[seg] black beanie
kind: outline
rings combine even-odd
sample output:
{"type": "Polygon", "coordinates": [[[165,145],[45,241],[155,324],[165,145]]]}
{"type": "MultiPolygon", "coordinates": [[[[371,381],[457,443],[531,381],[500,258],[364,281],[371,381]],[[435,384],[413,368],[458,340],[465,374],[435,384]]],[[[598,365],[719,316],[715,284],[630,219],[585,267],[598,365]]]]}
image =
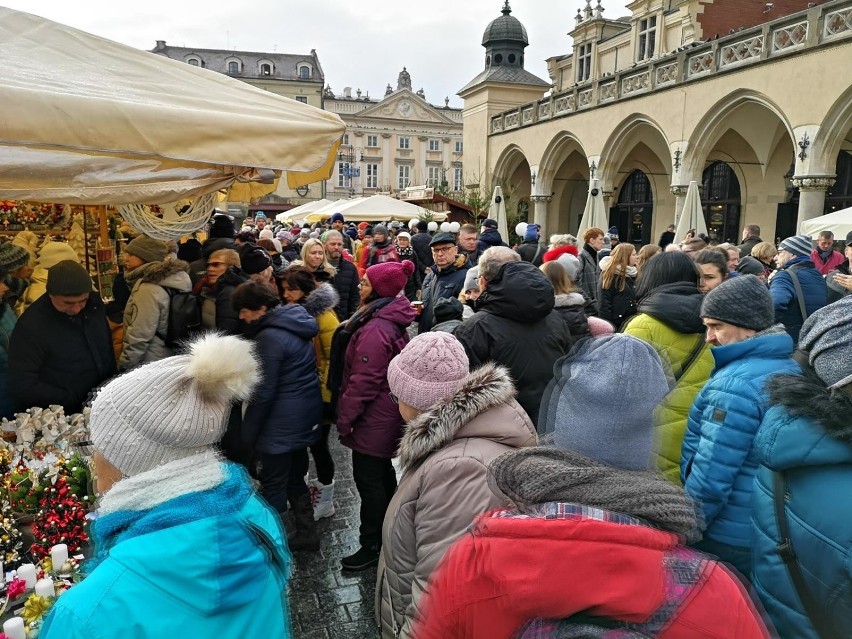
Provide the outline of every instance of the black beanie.
{"type": "Polygon", "coordinates": [[[213,217],[209,235],[212,238],[228,238],[233,239],[235,236],[235,230],[232,222],[228,216],[224,215],[217,215],[213,217]]]}
{"type": "Polygon", "coordinates": [[[254,244],[245,244],[247,248],[242,251],[241,256],[241,263],[242,269],[246,274],[251,275],[261,273],[272,265],[272,261],[268,253],[262,248],[254,244]]]}
{"type": "Polygon", "coordinates": [[[435,323],[439,323],[451,320],[462,320],[463,316],[464,307],[460,301],[456,298],[439,298],[435,304],[434,311],[434,317],[435,323]]]}
{"type": "Polygon", "coordinates": [[[416,227],[420,232],[424,232],[428,231],[428,222],[427,222],[423,220],[419,220],[417,223],[416,227]]]}
{"type": "Polygon", "coordinates": [[[84,267],[74,260],[65,260],[58,263],[49,269],[46,287],[46,291],[49,295],[76,296],[92,292],[93,288],[92,279],[84,267]]]}

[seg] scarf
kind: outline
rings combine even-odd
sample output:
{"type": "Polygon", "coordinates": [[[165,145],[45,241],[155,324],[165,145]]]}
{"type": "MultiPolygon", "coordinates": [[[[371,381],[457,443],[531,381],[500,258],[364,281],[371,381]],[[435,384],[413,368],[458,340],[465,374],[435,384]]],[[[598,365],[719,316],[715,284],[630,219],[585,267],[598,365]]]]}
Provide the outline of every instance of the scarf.
{"type": "Polygon", "coordinates": [[[413,247],[409,245],[408,247],[404,248],[399,247],[399,245],[396,245],[396,249],[400,260],[404,259],[408,259],[410,261],[414,261],[414,251],[413,247]]]}
{"type": "Polygon", "coordinates": [[[563,502],[574,503],[632,516],[642,520],[657,528],[677,534],[688,541],[699,540],[699,511],[683,490],[668,481],[656,471],[629,471],[607,466],[577,453],[552,447],[534,447],[510,451],[495,459],[488,467],[488,482],[496,494],[503,493],[518,505],[530,505],[551,502],[563,502]]]}
{"type": "MultiPolygon", "coordinates": [[[[87,563],[87,572],[91,572],[108,556],[111,549],[121,542],[161,530],[215,516],[232,515],[241,510],[252,494],[251,482],[245,470],[235,464],[227,462],[220,462],[225,470],[224,482],[205,490],[184,493],[143,510],[123,509],[103,514],[94,521],[91,532],[97,554],[87,563]]],[[[157,490],[157,478],[152,477],[147,490],[157,490]]],[[[114,488],[119,488],[123,482],[137,480],[139,476],[120,481],[114,488]]]]}
{"type": "Polygon", "coordinates": [[[154,269],[162,268],[162,262],[148,262],[128,272],[126,271],[124,276],[127,283],[132,287],[132,284],[154,269]]]}

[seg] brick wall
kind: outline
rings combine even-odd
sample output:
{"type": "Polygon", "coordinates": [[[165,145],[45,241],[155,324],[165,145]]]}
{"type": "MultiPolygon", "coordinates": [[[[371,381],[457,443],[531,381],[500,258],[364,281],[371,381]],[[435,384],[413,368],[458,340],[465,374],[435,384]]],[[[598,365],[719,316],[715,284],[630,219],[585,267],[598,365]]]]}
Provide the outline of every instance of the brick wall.
{"type": "Polygon", "coordinates": [[[767,0],[701,0],[700,4],[703,5],[703,12],[698,15],[698,19],[701,29],[701,33],[699,37],[703,40],[708,40],[728,35],[731,29],[749,28],[808,8],[808,4],[820,4],[826,0],[770,0],[772,7],[767,11],[767,0]]]}

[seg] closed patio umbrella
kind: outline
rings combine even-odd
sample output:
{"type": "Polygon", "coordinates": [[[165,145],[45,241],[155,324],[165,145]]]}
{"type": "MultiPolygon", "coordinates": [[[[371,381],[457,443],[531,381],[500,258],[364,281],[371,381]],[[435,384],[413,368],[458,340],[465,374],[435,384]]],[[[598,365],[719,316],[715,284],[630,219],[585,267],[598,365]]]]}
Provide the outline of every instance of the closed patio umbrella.
{"type": "Polygon", "coordinates": [[[697,234],[707,234],[707,228],[705,220],[697,182],[692,180],[689,184],[683,207],[677,224],[674,241],[676,244],[682,242],[685,238],[687,233],[690,229],[694,229],[697,234]]]}
{"type": "Polygon", "coordinates": [[[590,228],[596,227],[606,231],[608,227],[608,218],[601,190],[599,186],[599,181],[595,179],[590,182],[590,187],[588,197],[577,233],[577,238],[582,238],[583,233],[590,228]]]}

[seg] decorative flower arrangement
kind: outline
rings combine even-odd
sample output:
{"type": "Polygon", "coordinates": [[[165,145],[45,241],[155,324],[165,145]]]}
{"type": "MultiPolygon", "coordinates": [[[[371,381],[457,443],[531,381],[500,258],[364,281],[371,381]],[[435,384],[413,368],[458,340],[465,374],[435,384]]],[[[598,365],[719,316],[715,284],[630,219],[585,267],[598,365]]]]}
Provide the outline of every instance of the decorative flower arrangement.
{"type": "Polygon", "coordinates": [[[16,521],[9,502],[3,501],[0,513],[0,560],[4,567],[9,567],[16,566],[21,563],[20,551],[23,544],[21,539],[22,535],[16,524],[16,521]]]}
{"type": "Polygon", "coordinates": [[[40,509],[33,523],[33,533],[36,541],[31,547],[31,553],[40,560],[49,557],[51,548],[56,544],[65,543],[70,553],[78,552],[88,541],[88,535],[86,531],[86,509],[83,501],[72,492],[65,478],[59,478],[52,487],[46,490],[40,502],[40,509]]]}
{"type": "Polygon", "coordinates": [[[48,203],[33,203],[29,202],[5,200],[0,202],[0,223],[7,227],[14,225],[34,225],[48,227],[53,227],[61,224],[65,216],[65,206],[48,203]]]}
{"type": "Polygon", "coordinates": [[[0,421],[0,429],[6,447],[28,458],[36,457],[38,452],[61,454],[67,452],[74,442],[86,439],[88,435],[87,425],[89,409],[84,409],[84,412],[66,416],[61,405],[52,405],[46,409],[35,407],[21,413],[16,413],[15,419],[11,421],[4,418],[0,421]],[[10,441],[14,434],[14,444],[10,441]]]}

